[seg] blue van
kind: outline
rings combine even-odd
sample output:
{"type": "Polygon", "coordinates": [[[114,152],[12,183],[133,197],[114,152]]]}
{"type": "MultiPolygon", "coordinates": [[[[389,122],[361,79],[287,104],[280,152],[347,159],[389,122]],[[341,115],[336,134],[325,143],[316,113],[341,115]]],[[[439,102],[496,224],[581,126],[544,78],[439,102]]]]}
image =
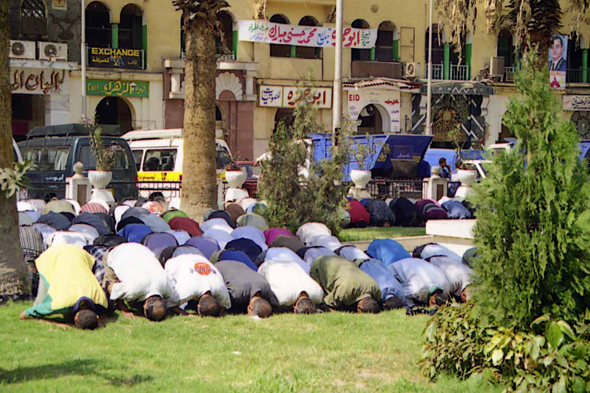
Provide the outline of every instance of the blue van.
{"type": "MultiPolygon", "coordinates": [[[[66,178],[74,175],[73,165],[77,162],[82,162],[84,166],[84,174],[96,168],[96,160],[90,146],[89,129],[85,124],[65,124],[67,125],[37,127],[29,132],[26,140],[17,144],[24,160],[31,160],[36,164],[36,168],[28,172],[27,176],[31,179],[31,186],[27,190],[28,198],[43,198],[49,193],[55,193],[60,199],[65,197],[66,178]]],[[[101,125],[104,144],[111,147],[115,154],[115,165],[112,171],[113,179],[108,187],[112,190],[116,200],[129,197],[133,198],[137,197],[136,179],[137,175],[135,161],[128,144],[125,140],[119,137],[119,126],[101,125]]]]}

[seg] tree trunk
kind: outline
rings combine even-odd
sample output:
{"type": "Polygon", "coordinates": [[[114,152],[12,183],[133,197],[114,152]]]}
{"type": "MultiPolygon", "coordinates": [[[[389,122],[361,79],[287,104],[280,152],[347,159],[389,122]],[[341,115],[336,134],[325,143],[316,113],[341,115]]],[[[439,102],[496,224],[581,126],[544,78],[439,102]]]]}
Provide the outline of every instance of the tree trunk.
{"type": "MultiPolygon", "coordinates": [[[[8,199],[2,194],[0,195],[0,296],[23,295],[28,293],[27,269],[24,261],[20,244],[18,226],[18,217],[15,197],[8,199]]],[[[11,119],[11,93],[9,79],[9,25],[10,27],[8,1],[0,1],[0,168],[13,167],[13,161],[11,119]]]]}
{"type": "Polygon", "coordinates": [[[217,208],[216,153],[215,143],[215,91],[216,63],[215,40],[213,32],[201,18],[197,17],[192,21],[187,23],[186,38],[185,91],[184,133],[183,135],[184,154],[181,207],[191,218],[201,220],[207,210],[217,208]]]}

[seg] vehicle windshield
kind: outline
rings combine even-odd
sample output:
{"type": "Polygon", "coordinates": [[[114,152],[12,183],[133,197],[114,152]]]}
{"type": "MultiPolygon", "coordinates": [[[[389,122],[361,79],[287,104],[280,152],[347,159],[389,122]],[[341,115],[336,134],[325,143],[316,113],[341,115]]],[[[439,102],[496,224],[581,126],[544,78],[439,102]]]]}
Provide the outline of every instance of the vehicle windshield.
{"type": "MultiPolygon", "coordinates": [[[[113,147],[115,158],[115,164],[112,170],[126,170],[130,169],[131,165],[130,158],[126,150],[122,147],[116,144],[111,145],[112,149],[113,147]]],[[[81,161],[84,165],[85,170],[96,170],[96,159],[89,145],[84,145],[80,147],[79,161],[81,161]]]]}
{"type": "Polygon", "coordinates": [[[67,161],[70,147],[27,147],[22,149],[23,159],[26,160],[31,160],[36,166],[30,171],[65,171],[67,167],[67,161]]]}
{"type": "Polygon", "coordinates": [[[217,146],[216,151],[216,167],[219,171],[219,169],[224,169],[226,165],[230,163],[231,159],[231,157],[228,151],[225,147],[219,146],[217,146]]]}

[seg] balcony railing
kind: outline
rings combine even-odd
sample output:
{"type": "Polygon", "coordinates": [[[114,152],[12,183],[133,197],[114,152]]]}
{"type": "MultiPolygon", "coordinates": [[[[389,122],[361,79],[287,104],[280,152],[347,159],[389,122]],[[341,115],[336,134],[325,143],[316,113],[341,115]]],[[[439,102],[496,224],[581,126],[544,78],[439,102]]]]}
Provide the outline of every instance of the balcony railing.
{"type": "Polygon", "coordinates": [[[515,68],[514,66],[510,67],[504,67],[503,83],[504,82],[514,82],[514,78],[515,68]]]}
{"type": "MultiPolygon", "coordinates": [[[[442,64],[433,64],[432,67],[432,79],[435,80],[443,80],[444,78],[444,64],[440,63],[442,64]]],[[[425,78],[428,78],[428,64],[426,64],[425,71],[425,78]]]]}
{"type": "Polygon", "coordinates": [[[469,65],[455,65],[451,64],[450,67],[450,79],[453,80],[465,81],[470,79],[470,76],[469,65]]]}
{"type": "Polygon", "coordinates": [[[566,71],[566,83],[588,83],[588,77],[590,70],[590,69],[577,68],[573,69],[569,68],[566,71]],[[584,79],[584,72],[586,75],[586,82],[584,79]]]}

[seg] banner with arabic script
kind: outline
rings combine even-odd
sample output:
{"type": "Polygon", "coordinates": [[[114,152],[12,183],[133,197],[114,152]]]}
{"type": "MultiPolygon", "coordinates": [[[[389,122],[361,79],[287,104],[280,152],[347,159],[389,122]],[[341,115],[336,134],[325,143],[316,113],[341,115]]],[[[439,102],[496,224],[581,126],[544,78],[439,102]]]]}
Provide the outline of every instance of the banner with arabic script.
{"type": "MultiPolygon", "coordinates": [[[[309,26],[301,26],[281,24],[261,21],[239,21],[239,25],[238,32],[240,41],[290,45],[313,47],[335,47],[336,41],[336,29],[333,27],[309,26]]],[[[377,29],[360,29],[348,27],[343,29],[343,46],[348,48],[369,49],[375,47],[377,36],[377,29]]]]}
{"type": "Polygon", "coordinates": [[[149,82],[141,81],[131,81],[109,80],[87,80],[87,95],[111,96],[124,97],[138,97],[149,98],[149,82]]]}
{"type": "Polygon", "coordinates": [[[10,68],[10,82],[12,94],[35,94],[39,95],[52,94],[69,94],[68,79],[69,78],[68,71],[63,70],[46,68],[42,69],[36,68],[10,68]]]}
{"type": "MultiPolygon", "coordinates": [[[[295,86],[260,86],[259,99],[259,106],[264,107],[294,108],[300,98],[300,89],[295,86]]],[[[327,88],[314,87],[305,89],[304,92],[305,96],[311,97],[310,101],[319,109],[330,109],[332,105],[332,88],[327,88]]]]}

